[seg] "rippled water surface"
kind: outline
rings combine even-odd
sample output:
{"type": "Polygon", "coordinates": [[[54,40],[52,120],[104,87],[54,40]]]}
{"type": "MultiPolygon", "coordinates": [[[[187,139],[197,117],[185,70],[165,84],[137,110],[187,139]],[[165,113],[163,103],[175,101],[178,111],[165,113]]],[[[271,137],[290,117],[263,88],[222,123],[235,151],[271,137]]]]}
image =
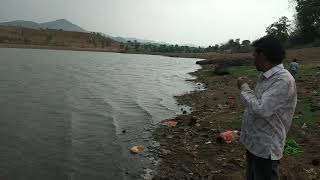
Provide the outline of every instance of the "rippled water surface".
{"type": "Polygon", "coordinates": [[[195,89],[195,85],[184,80],[193,78],[187,73],[194,71],[200,67],[195,64],[196,59],[188,59],[143,55],[135,55],[111,53],[18,49],[0,49],[0,179],[28,179],[32,180],[43,179],[61,180],[68,179],[82,180],[95,179],[140,179],[144,168],[150,164],[148,154],[131,155],[128,150],[132,145],[141,144],[146,146],[150,141],[150,128],[160,120],[174,116],[181,111],[173,97],[195,89]],[[127,133],[122,133],[123,129],[127,133]]]}

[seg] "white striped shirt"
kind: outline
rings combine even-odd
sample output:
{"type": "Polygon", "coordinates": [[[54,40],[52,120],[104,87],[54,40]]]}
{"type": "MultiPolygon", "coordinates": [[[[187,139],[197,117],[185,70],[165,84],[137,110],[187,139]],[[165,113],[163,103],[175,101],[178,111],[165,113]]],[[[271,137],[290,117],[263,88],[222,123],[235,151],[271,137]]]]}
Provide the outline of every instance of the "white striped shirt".
{"type": "Polygon", "coordinates": [[[266,159],[271,158],[271,160],[278,160],[282,158],[287,133],[290,128],[297,101],[297,94],[295,81],[291,74],[284,68],[283,64],[279,64],[259,76],[255,90],[256,91],[251,90],[247,83],[243,84],[241,88],[241,93],[240,97],[242,102],[246,108],[243,118],[241,135],[240,140],[249,151],[256,156],[261,157],[266,159]]]}

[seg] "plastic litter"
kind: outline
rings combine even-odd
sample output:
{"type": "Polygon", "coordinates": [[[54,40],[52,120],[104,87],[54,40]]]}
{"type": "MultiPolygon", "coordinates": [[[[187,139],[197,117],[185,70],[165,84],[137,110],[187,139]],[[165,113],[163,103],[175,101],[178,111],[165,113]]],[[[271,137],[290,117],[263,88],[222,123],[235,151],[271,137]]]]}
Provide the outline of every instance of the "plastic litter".
{"type": "Polygon", "coordinates": [[[171,119],[171,120],[166,121],[162,123],[162,125],[170,127],[174,127],[177,126],[178,122],[174,119],[171,119]]]}
{"type": "Polygon", "coordinates": [[[220,139],[224,141],[224,142],[228,144],[239,139],[239,134],[241,133],[237,130],[231,130],[224,132],[219,135],[218,139],[220,139]]]}
{"type": "Polygon", "coordinates": [[[136,145],[138,146],[133,146],[130,150],[131,152],[135,154],[140,153],[144,151],[144,147],[140,145],[136,145]]]}

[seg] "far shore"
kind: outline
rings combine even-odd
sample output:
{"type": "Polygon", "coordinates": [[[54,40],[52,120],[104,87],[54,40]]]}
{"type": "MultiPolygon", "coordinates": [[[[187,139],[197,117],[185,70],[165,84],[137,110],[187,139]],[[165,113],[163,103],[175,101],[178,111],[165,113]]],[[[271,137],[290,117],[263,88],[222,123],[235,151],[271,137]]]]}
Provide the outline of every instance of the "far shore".
{"type": "Polygon", "coordinates": [[[193,55],[191,54],[193,53],[164,53],[156,52],[148,53],[133,51],[126,51],[120,50],[116,48],[87,48],[75,47],[61,46],[41,45],[36,45],[16,44],[8,44],[0,43],[0,48],[12,48],[31,49],[37,49],[56,50],[63,50],[78,51],[97,52],[111,52],[116,53],[133,54],[137,54],[156,55],[172,57],[191,58],[198,58],[197,56],[193,55]]]}
{"type": "Polygon", "coordinates": [[[0,43],[0,48],[14,48],[31,49],[40,49],[57,50],[64,50],[81,51],[99,52],[115,52],[119,53],[121,52],[117,49],[115,49],[109,48],[111,49],[103,48],[84,48],[76,47],[58,46],[40,45],[34,45],[16,44],[6,44],[0,43]]]}

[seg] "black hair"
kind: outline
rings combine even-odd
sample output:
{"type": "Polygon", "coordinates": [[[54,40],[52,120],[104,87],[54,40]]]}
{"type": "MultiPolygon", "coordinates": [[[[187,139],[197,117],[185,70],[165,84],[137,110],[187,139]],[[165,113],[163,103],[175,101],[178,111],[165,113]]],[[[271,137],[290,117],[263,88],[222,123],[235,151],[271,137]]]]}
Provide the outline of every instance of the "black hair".
{"type": "Polygon", "coordinates": [[[293,62],[297,62],[297,59],[293,59],[293,62]]]}
{"type": "Polygon", "coordinates": [[[282,62],[285,58],[286,53],[284,48],[281,42],[276,38],[272,36],[265,36],[253,42],[252,46],[254,47],[255,52],[259,54],[261,53],[273,64],[281,64],[282,62]]]}

